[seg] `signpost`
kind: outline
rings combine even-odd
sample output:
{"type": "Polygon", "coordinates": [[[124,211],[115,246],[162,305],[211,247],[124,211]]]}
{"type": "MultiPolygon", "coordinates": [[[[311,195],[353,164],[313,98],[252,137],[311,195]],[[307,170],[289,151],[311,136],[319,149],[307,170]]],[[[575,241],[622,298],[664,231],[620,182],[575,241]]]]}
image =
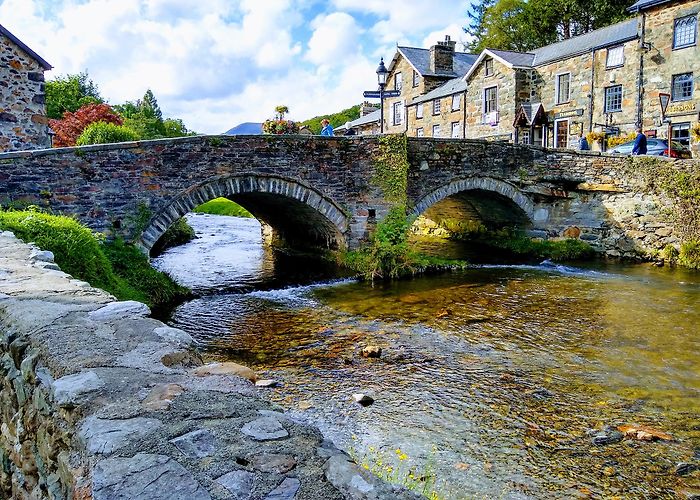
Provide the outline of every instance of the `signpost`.
{"type": "Polygon", "coordinates": [[[366,98],[380,98],[378,99],[384,98],[399,97],[401,94],[401,92],[397,90],[389,91],[384,91],[378,90],[380,91],[364,91],[362,95],[366,98]]]}

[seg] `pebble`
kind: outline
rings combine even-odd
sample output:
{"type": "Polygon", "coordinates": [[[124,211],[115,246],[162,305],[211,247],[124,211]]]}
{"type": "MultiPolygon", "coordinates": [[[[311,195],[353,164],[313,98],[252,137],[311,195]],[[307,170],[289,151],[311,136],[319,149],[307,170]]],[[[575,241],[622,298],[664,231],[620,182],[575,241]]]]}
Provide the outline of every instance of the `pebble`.
{"type": "Polygon", "coordinates": [[[359,393],[352,395],[353,400],[361,405],[361,406],[366,407],[374,403],[374,399],[371,397],[365,394],[359,393]]]}
{"type": "Polygon", "coordinates": [[[256,440],[261,441],[273,440],[285,438],[290,435],[287,431],[275,417],[262,417],[247,423],[240,429],[242,433],[256,440]]]}
{"type": "Polygon", "coordinates": [[[691,463],[681,462],[683,463],[678,463],[674,470],[674,473],[679,476],[684,476],[692,473],[696,471],[700,470],[700,465],[691,463]]]}
{"type": "Polygon", "coordinates": [[[593,444],[600,446],[602,446],[617,443],[622,441],[624,437],[623,433],[615,430],[608,432],[602,432],[596,435],[592,440],[593,444]]]}
{"type": "Polygon", "coordinates": [[[285,478],[280,485],[268,494],[265,498],[265,500],[291,500],[295,498],[295,496],[301,485],[300,481],[295,478],[285,478]]]}
{"type": "Polygon", "coordinates": [[[267,388],[271,388],[276,387],[279,385],[278,381],[271,379],[266,379],[262,380],[257,380],[254,384],[258,387],[267,388]]]}
{"type": "Polygon", "coordinates": [[[367,358],[380,358],[382,353],[382,348],[377,346],[369,345],[361,349],[361,356],[367,358]]]}

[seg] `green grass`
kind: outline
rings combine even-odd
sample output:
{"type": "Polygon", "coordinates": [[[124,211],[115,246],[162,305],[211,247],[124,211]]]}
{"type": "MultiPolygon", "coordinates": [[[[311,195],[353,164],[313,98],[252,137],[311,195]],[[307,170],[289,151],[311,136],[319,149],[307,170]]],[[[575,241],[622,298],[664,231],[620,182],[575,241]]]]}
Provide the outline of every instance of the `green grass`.
{"type": "Polygon", "coordinates": [[[589,244],[577,239],[547,240],[533,239],[521,233],[511,230],[501,230],[482,235],[475,240],[481,243],[504,250],[516,256],[529,257],[559,261],[585,260],[591,258],[595,255],[595,251],[589,244]]]}
{"type": "Polygon", "coordinates": [[[194,209],[194,212],[211,214],[216,215],[222,215],[240,217],[253,217],[253,215],[244,208],[236,203],[225,198],[216,198],[201,205],[194,209]]]}
{"type": "Polygon", "coordinates": [[[160,307],[189,295],[189,290],[176,284],[168,275],[160,272],[151,267],[147,257],[134,247],[119,240],[109,243],[103,242],[101,234],[96,234],[72,218],[44,213],[34,209],[22,211],[0,211],[0,230],[7,230],[12,232],[20,239],[26,242],[32,242],[42,249],[53,252],[57,263],[63,271],[96,287],[105,290],[121,300],[135,300],[143,302],[152,307],[160,307]]]}
{"type": "Polygon", "coordinates": [[[678,265],[692,269],[700,269],[700,242],[696,241],[690,241],[682,244],[678,257],[678,265]]]}

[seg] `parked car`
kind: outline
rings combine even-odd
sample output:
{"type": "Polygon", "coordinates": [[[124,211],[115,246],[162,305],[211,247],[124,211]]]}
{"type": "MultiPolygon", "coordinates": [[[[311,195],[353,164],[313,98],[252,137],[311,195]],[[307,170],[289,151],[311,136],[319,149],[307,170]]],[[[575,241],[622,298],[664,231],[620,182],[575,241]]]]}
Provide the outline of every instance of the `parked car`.
{"type": "MultiPolygon", "coordinates": [[[[668,142],[666,139],[648,138],[647,141],[647,155],[668,156],[668,142]]],[[[687,147],[676,141],[672,141],[671,158],[691,159],[692,155],[690,151],[687,147]]],[[[631,154],[634,144],[634,140],[618,145],[606,151],[610,153],[627,154],[631,154]]]]}

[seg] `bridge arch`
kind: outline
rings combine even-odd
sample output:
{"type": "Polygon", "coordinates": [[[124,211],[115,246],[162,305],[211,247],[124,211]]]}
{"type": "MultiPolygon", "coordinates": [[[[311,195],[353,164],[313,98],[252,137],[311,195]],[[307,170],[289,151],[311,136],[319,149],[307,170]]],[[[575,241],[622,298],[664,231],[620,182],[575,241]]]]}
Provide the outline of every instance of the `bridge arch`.
{"type": "Polygon", "coordinates": [[[413,209],[413,214],[419,216],[420,224],[441,224],[441,221],[472,219],[478,219],[489,228],[498,228],[506,226],[515,226],[523,228],[531,228],[534,220],[535,208],[533,201],[515,186],[508,182],[490,177],[469,177],[455,180],[429,193],[418,200],[413,209]]]}
{"type": "Polygon", "coordinates": [[[332,200],[313,188],[297,180],[272,175],[250,174],[242,174],[208,179],[181,192],[171,200],[154,215],[142,233],[137,236],[137,244],[148,253],[156,242],[172,224],[201,204],[219,197],[225,197],[242,205],[256,217],[263,225],[263,230],[272,228],[276,236],[291,246],[335,248],[344,248],[346,244],[346,234],[349,228],[349,220],[341,208],[332,200]]]}

